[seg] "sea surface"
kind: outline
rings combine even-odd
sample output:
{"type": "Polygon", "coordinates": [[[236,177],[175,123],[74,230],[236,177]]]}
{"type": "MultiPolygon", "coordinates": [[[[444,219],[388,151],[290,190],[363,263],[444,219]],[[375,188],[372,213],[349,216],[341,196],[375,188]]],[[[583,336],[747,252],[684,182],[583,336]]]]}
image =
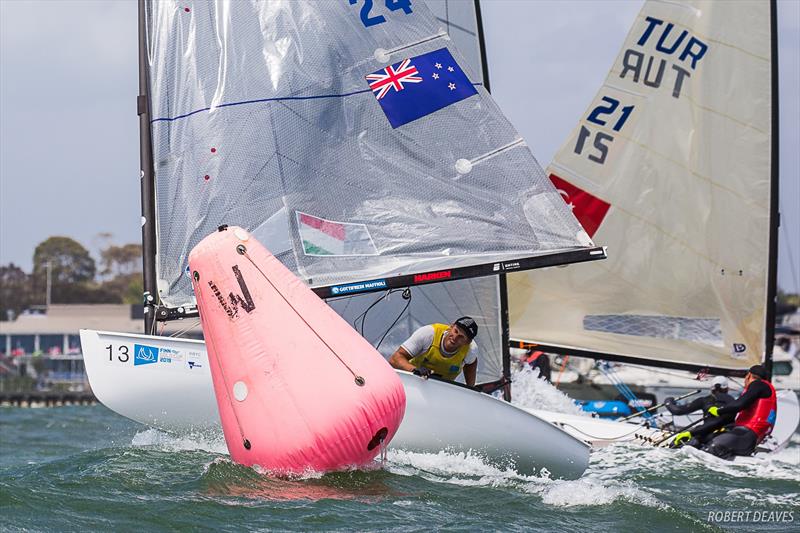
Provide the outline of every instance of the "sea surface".
{"type": "MultiPolygon", "coordinates": [[[[321,531],[592,531],[800,531],[800,436],[796,434],[788,448],[769,456],[758,456],[731,463],[686,450],[655,449],[620,444],[593,452],[590,467],[581,479],[568,481],[523,476],[489,466],[475,455],[454,453],[420,454],[389,450],[386,462],[369,469],[287,479],[274,479],[230,462],[223,439],[196,435],[177,437],[137,424],[99,405],[49,408],[0,408],[0,531],[252,531],[256,530],[321,531]]],[[[538,393],[538,402],[559,402],[555,395],[538,393]]]]}

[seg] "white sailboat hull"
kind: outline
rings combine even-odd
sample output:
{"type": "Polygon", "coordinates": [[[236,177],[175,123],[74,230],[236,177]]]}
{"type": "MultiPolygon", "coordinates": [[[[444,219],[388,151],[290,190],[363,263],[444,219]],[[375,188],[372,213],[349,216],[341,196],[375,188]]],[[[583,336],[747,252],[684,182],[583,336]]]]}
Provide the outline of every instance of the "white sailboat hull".
{"type": "MultiPolygon", "coordinates": [[[[433,380],[424,380],[408,372],[398,371],[406,392],[407,403],[405,418],[390,445],[395,448],[421,452],[468,451],[479,454],[498,466],[512,468],[522,474],[534,474],[545,470],[557,478],[579,478],[588,466],[590,448],[583,439],[577,438],[536,415],[485,394],[433,380]]],[[[173,433],[207,432],[222,433],[204,343],[201,341],[89,330],[81,330],[81,340],[87,374],[94,393],[99,401],[114,411],[135,421],[173,433]],[[153,350],[146,350],[137,358],[137,346],[158,347],[159,357],[156,362],[145,358],[153,350]]]]}
{"type": "MultiPolygon", "coordinates": [[[[626,442],[634,442],[653,445],[658,443],[673,433],[649,427],[641,423],[627,422],[530,409],[529,412],[557,426],[577,438],[585,441],[595,448],[626,442]]],[[[778,390],[777,394],[778,406],[776,422],[771,435],[758,447],[763,451],[778,451],[787,445],[800,424],[800,402],[796,393],[791,390],[778,390]]],[[[671,421],[676,428],[685,427],[697,420],[698,415],[673,417],[667,416],[657,418],[659,425],[671,421]]]]}

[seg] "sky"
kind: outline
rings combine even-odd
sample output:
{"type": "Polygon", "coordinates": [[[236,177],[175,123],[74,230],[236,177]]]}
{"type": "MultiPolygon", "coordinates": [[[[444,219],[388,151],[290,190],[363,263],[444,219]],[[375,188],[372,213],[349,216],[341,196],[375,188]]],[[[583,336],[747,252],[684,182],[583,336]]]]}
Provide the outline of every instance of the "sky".
{"type": "MultiPolygon", "coordinates": [[[[141,241],[138,146],[136,1],[0,0],[0,264],[15,263],[30,272],[35,245],[53,235],[64,235],[78,240],[97,257],[97,250],[107,243],[121,244],[141,241]]],[[[545,167],[580,118],[604,80],[639,9],[641,0],[482,0],[489,65],[493,75],[493,96],[526,140],[541,164],[545,167]]],[[[800,0],[779,0],[780,145],[781,199],[782,223],[779,254],[779,287],[788,292],[800,293],[800,120],[800,0]]]]}

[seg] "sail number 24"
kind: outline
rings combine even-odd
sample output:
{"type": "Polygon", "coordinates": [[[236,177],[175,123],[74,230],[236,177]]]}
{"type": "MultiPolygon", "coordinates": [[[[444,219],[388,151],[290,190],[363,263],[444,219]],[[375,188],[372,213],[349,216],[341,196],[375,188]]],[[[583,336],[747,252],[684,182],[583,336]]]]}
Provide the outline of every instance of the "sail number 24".
{"type": "MultiPolygon", "coordinates": [[[[363,4],[360,13],[360,18],[364,26],[368,27],[380,24],[386,22],[386,18],[380,14],[373,16],[370,13],[374,7],[373,0],[363,0],[363,4]]],[[[385,0],[385,6],[390,11],[402,10],[406,14],[412,14],[411,0],[385,0]]],[[[349,5],[356,5],[359,0],[349,0],[349,5]]]]}
{"type": "MultiPolygon", "coordinates": [[[[604,95],[601,100],[605,103],[595,107],[590,113],[586,121],[604,127],[613,122],[612,132],[619,132],[634,109],[633,105],[621,107],[619,100],[604,95]]],[[[579,155],[583,154],[588,139],[593,136],[592,145],[593,151],[587,151],[588,159],[599,164],[603,164],[608,154],[609,147],[614,138],[611,133],[600,131],[594,132],[584,125],[581,125],[574,152],[579,155]]]]}

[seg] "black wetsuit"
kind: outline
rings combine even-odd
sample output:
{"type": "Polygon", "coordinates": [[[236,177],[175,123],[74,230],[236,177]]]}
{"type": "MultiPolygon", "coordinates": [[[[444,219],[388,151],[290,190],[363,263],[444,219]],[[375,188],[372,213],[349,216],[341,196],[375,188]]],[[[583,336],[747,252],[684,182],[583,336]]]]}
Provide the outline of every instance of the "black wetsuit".
{"type": "Polygon", "coordinates": [[[687,444],[692,446],[699,447],[709,440],[717,430],[734,422],[735,418],[735,413],[716,417],[708,416],[708,409],[713,406],[721,408],[734,402],[734,398],[727,393],[721,392],[713,392],[709,395],[698,398],[685,405],[670,403],[665,404],[672,415],[685,415],[696,411],[701,410],[706,418],[704,422],[691,430],[692,438],[687,444]]]}
{"type": "MultiPolygon", "coordinates": [[[[744,426],[736,426],[724,432],[715,435],[703,449],[707,452],[722,458],[729,459],[736,455],[751,455],[758,444],[758,437],[755,432],[744,426]]],[[[772,392],[769,386],[761,380],[757,380],[749,385],[741,396],[733,402],[718,410],[720,417],[724,415],[735,415],[748,407],[753,403],[762,398],[769,398],[772,392]]]]}
{"type": "Polygon", "coordinates": [[[540,373],[540,377],[544,379],[549,382],[551,381],[551,368],[549,358],[546,353],[542,353],[533,361],[529,363],[531,368],[538,368],[540,373]]]}

